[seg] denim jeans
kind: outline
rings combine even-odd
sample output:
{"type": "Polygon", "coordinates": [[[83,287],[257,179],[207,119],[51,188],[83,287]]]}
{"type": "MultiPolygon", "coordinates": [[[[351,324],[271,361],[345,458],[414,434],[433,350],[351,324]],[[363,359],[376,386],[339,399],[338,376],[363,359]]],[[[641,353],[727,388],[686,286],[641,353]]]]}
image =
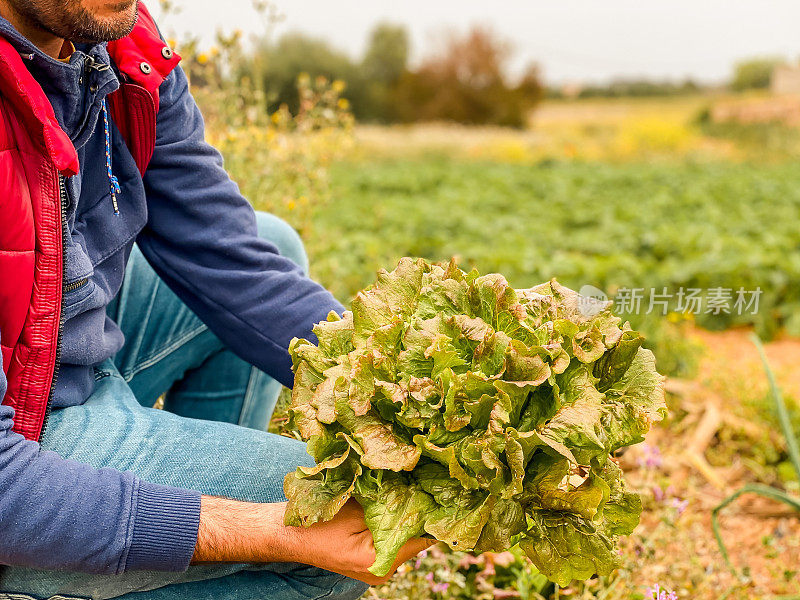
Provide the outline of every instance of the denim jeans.
{"type": "MultiPolygon", "coordinates": [[[[276,502],[285,500],[281,486],[285,475],[300,465],[314,464],[301,442],[265,432],[282,386],[236,356],[170,291],[134,247],[120,294],[109,308],[109,315],[121,326],[127,342],[118,355],[95,368],[96,389],[85,404],[53,411],[41,443],[42,448],[94,466],[133,471],[144,480],[252,502],[276,502]],[[164,410],[151,408],[163,394],[164,410]]],[[[193,600],[230,598],[235,600],[356,599],[366,591],[367,585],[311,566],[280,563],[264,565],[230,564],[192,566],[184,573],[134,572],[113,576],[7,567],[0,569],[0,599],[63,596],[101,600],[121,597],[127,600],[193,600]]],[[[275,243],[281,253],[307,269],[307,261],[300,238],[284,221],[258,212],[259,235],[275,243]]]]}

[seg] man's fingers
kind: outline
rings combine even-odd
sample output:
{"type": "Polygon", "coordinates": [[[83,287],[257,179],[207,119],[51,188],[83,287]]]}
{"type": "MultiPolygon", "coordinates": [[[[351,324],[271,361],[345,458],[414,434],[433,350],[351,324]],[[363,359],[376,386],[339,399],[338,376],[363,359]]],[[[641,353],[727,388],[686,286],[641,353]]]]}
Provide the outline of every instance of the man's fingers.
{"type": "Polygon", "coordinates": [[[410,558],[438,543],[438,541],[436,540],[425,538],[413,538],[404,545],[399,554],[400,562],[401,564],[410,558]]]}
{"type": "Polygon", "coordinates": [[[367,571],[361,572],[342,570],[336,570],[339,574],[362,581],[370,585],[379,585],[388,581],[395,573],[398,567],[414,556],[438,543],[438,540],[423,538],[414,538],[405,544],[398,554],[397,559],[386,577],[378,577],[373,575],[367,571]]]}
{"type": "Polygon", "coordinates": [[[415,538],[411,540],[417,549],[415,549],[415,554],[427,549],[439,543],[439,540],[428,538],[415,538]]]}
{"type": "Polygon", "coordinates": [[[413,538],[407,542],[400,550],[398,553],[397,558],[390,571],[389,576],[393,575],[398,568],[398,567],[407,561],[438,542],[438,541],[425,538],[413,538]]]}

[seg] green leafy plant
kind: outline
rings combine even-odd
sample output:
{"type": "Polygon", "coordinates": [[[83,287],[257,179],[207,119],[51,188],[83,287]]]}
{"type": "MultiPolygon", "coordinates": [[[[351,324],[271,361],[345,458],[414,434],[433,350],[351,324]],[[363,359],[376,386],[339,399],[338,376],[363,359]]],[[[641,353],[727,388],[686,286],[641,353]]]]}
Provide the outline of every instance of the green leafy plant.
{"type": "Polygon", "coordinates": [[[454,262],[443,266],[405,258],[393,272],[380,271],[376,284],[359,293],[342,319],[336,313],[315,328],[318,345],[296,338],[290,347],[296,372],[289,425],[307,444],[317,465],[288,474],[284,486],[289,503],[285,523],[301,527],[332,518],[352,496],[363,506],[378,556],[370,570],[377,575],[387,574],[401,546],[412,537],[431,536],[457,550],[506,551],[518,542],[540,572],[558,584],[609,572],[618,565],[617,537],[633,532],[642,509],[639,496],[626,490],[621,471],[609,455],[618,449],[642,441],[652,422],[665,416],[663,377],[656,372],[653,354],[642,347],[643,338],[610,312],[607,304],[584,298],[554,281],[523,291],[514,290],[502,276],[462,272],[454,262]]]}
{"type": "MultiPolygon", "coordinates": [[[[712,510],[712,528],[721,553],[729,568],[736,574],[736,570],[731,561],[722,537],[719,524],[719,515],[721,511],[744,494],[750,493],[758,495],[787,504],[795,510],[800,512],[800,497],[788,493],[782,490],[761,484],[747,484],[729,496],[712,510]]],[[[757,336],[753,334],[752,339],[757,348],[769,382],[770,392],[774,401],[782,432],[786,440],[789,457],[794,468],[795,473],[800,481],[800,450],[797,439],[794,434],[788,410],[779,389],[773,372],[769,365],[761,341],[757,336]]]]}

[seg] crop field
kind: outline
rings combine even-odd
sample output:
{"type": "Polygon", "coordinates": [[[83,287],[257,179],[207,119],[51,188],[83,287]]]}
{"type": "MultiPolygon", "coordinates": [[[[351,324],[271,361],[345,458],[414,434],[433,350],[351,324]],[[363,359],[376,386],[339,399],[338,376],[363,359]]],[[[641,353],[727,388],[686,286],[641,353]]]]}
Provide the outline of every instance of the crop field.
{"type": "Polygon", "coordinates": [[[650,289],[708,288],[762,289],[758,314],[699,314],[697,318],[706,327],[721,329],[734,325],[753,324],[766,334],[778,324],[800,334],[800,254],[786,250],[797,247],[797,224],[800,219],[800,172],[795,165],[746,166],[730,164],[689,164],[611,165],[599,163],[551,162],[528,165],[430,158],[341,163],[333,169],[332,200],[316,214],[308,241],[317,275],[343,298],[370,283],[377,268],[394,265],[404,255],[444,261],[455,255],[464,265],[485,272],[502,272],[516,288],[528,287],[554,277],[576,289],[588,283],[608,292],[635,287],[650,289]]]}
{"type": "Polygon", "coordinates": [[[665,312],[641,310],[626,317],[645,332],[668,381],[669,418],[653,429],[646,442],[618,457],[629,482],[642,496],[645,509],[638,529],[622,542],[623,567],[611,575],[557,589],[546,584],[519,552],[473,556],[436,547],[403,568],[389,584],[369,591],[371,598],[492,598],[649,599],[656,584],[684,599],[800,598],[800,523],[788,506],[747,494],[721,513],[721,528],[735,572],[725,563],[711,529],[711,512],[726,496],[749,483],[760,483],[793,493],[799,492],[760,361],[748,335],[755,331],[768,340],[765,353],[775,371],[797,432],[800,379],[800,260],[797,229],[800,218],[800,171],[796,164],[797,133],[779,128],[704,128],[694,119],[710,100],[702,97],[687,100],[625,104],[610,102],[544,105],[530,131],[481,130],[439,126],[404,128],[357,127],[343,140],[324,132],[296,142],[309,151],[292,153],[291,135],[281,141],[212,128],[211,138],[223,148],[229,169],[256,206],[279,213],[301,231],[311,258],[312,274],[344,301],[373,280],[378,268],[392,268],[403,255],[443,261],[456,256],[462,267],[502,273],[520,289],[553,278],[575,289],[589,284],[619,300],[622,289],[641,288],[674,295],[665,312]],[[760,290],[756,310],[682,310],[673,301],[681,288],[760,290]],[[272,149],[259,159],[256,143],[272,149]]]}

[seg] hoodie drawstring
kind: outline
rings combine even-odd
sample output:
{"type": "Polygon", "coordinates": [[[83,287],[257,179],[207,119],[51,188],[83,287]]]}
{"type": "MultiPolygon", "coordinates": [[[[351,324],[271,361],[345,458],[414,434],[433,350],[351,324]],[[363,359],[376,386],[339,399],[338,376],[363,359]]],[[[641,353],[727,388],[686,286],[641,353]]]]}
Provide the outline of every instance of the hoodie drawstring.
{"type": "Polygon", "coordinates": [[[102,99],[101,108],[103,115],[104,130],[105,138],[105,152],[107,172],[110,184],[111,198],[115,216],[120,214],[117,198],[117,194],[121,194],[121,188],[118,179],[112,172],[110,130],[106,100],[102,99]]]}

